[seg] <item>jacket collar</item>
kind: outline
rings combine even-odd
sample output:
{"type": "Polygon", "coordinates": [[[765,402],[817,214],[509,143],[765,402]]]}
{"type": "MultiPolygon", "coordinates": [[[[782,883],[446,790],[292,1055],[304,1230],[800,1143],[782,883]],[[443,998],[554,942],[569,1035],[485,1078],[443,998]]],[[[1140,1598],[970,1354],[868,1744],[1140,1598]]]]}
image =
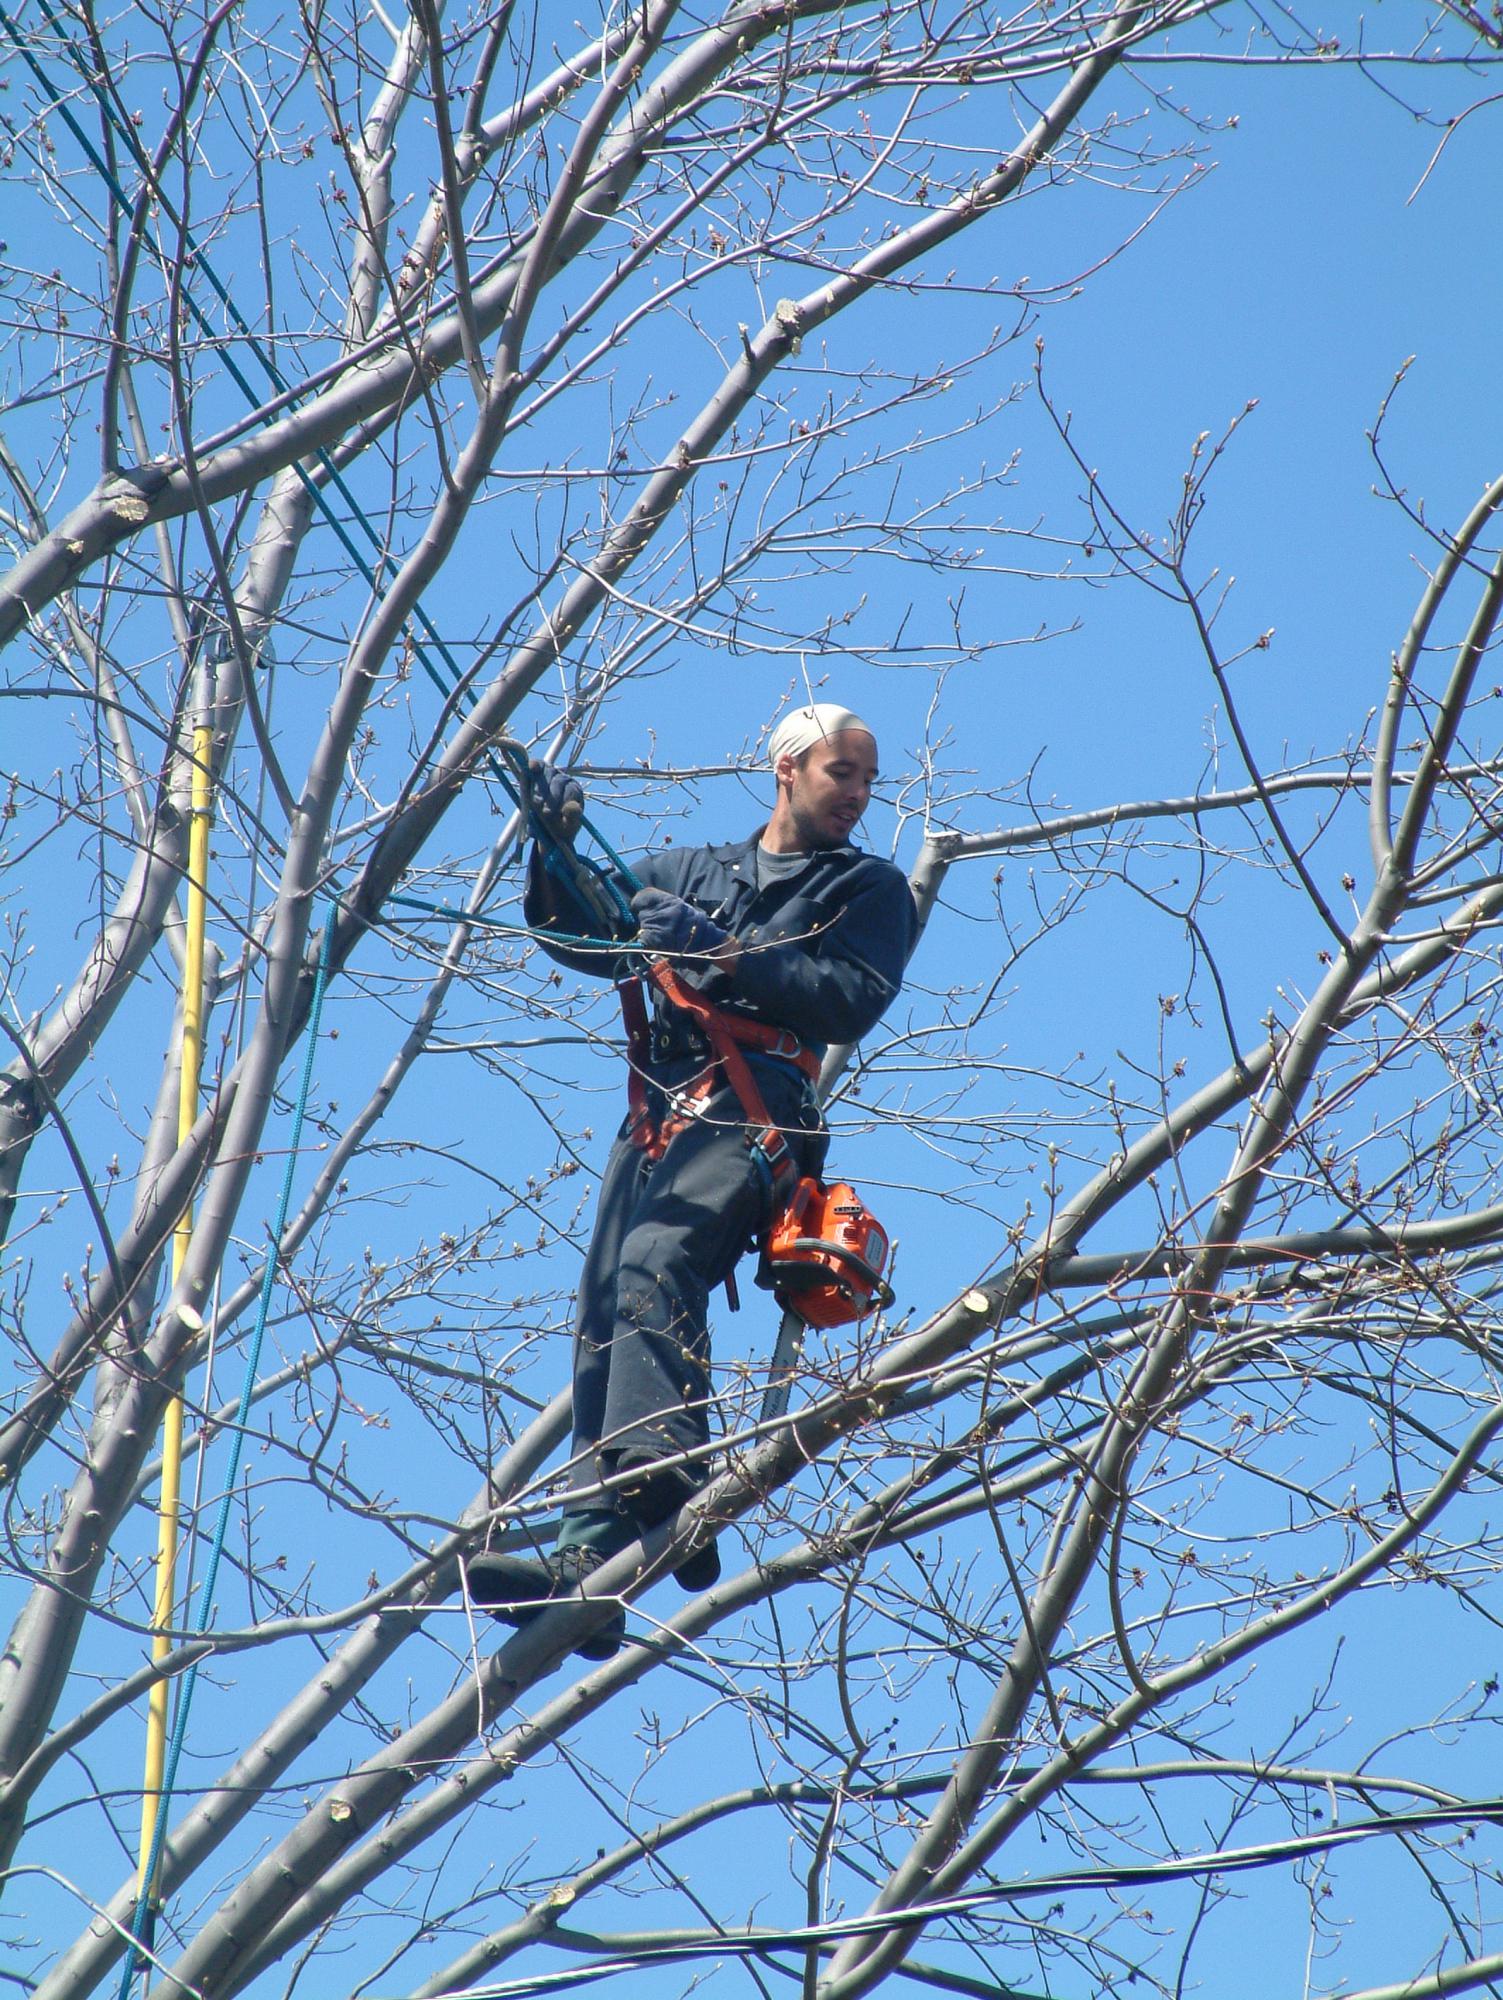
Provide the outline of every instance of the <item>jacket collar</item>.
{"type": "MultiPolygon", "coordinates": [[[[713,845],[708,849],[719,860],[727,864],[740,863],[744,868],[754,860],[755,853],[765,829],[764,825],[742,840],[721,845],[713,845]]],[[[860,859],[862,852],[848,843],[838,848],[817,851],[811,858],[821,862],[838,861],[844,863],[860,859]]]]}

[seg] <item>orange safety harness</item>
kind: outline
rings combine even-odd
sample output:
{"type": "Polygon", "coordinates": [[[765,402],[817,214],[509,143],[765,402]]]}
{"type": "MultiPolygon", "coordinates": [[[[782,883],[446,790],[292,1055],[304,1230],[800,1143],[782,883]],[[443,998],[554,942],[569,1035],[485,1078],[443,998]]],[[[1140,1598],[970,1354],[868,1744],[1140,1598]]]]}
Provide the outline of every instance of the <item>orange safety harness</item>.
{"type": "MultiPolygon", "coordinates": [[[[653,1162],[661,1158],[673,1138],[701,1115],[723,1078],[733,1089],[747,1127],[746,1144],[769,1178],[770,1217],[758,1240],[762,1261],[760,1277],[783,1306],[807,1323],[824,1329],[846,1324],[893,1300],[882,1274],[889,1250],[887,1235],[847,1183],[825,1186],[813,1176],[799,1176],[783,1131],[773,1122],[744,1051],[748,1049],[791,1062],[812,1085],[819,1073],[818,1057],[792,1033],[722,1010],[691,988],[663,958],[656,958],[619,988],[627,1039],[629,1137],[653,1162]],[[669,1092],[667,1112],[657,1113],[647,1088],[651,1038],[644,983],[649,978],[670,1005],[694,1022],[710,1049],[710,1061],[684,1086],[669,1092]]],[[[733,1274],[725,1282],[733,1307],[737,1301],[733,1274]]]]}

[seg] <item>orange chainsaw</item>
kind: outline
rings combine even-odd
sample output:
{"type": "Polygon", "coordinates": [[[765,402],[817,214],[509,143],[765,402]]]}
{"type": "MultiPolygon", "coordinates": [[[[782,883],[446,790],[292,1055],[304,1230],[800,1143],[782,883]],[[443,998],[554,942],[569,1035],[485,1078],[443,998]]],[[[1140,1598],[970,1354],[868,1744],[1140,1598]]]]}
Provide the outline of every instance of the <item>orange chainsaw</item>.
{"type": "Polygon", "coordinates": [[[784,1416],[809,1326],[831,1329],[864,1318],[877,1308],[891,1306],[894,1295],[882,1276],[890,1253],[887,1234],[848,1183],[825,1186],[809,1175],[800,1179],[770,1224],[763,1242],[758,1283],[772,1290],[784,1310],[761,1410],[763,1423],[784,1416]]]}

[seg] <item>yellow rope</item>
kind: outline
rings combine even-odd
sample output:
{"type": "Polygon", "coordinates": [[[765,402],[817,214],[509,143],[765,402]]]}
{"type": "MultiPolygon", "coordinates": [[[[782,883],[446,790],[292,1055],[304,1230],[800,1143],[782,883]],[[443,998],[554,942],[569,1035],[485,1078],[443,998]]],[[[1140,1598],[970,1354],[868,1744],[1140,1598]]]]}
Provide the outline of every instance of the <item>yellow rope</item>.
{"type": "MultiPolygon", "coordinates": [[[[178,1142],[180,1147],[192,1132],[199,1104],[202,1057],[207,878],[212,809],[213,728],[202,714],[193,732],[185,961],[183,973],[178,1142]]],[[[171,1652],[175,1616],[184,1412],[181,1396],[173,1394],[165,1414],[159,1502],[152,1656],[158,1662],[171,1652]]],[[[154,1885],[147,1881],[163,1784],[168,1734],[169,1680],[155,1683],[149,1699],[137,1894],[148,1897],[154,1885]]],[[[180,1276],[193,1230],[191,1202],[180,1217],[174,1233],[172,1271],[174,1287],[180,1276]]]]}

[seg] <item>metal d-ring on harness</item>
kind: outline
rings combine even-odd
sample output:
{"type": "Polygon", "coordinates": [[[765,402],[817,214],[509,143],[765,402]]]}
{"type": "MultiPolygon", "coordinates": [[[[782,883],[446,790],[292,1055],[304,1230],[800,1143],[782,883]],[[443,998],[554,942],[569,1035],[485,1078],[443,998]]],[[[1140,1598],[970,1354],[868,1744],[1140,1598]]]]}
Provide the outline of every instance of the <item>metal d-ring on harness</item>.
{"type": "MultiPolygon", "coordinates": [[[[799,1176],[784,1134],[771,1118],[744,1051],[748,1049],[792,1063],[812,1086],[819,1076],[819,1058],[790,1032],[718,1008],[687,984],[665,959],[633,954],[618,985],[627,1040],[629,1136],[652,1160],[660,1159],[674,1136],[699,1116],[723,1078],[738,1100],[746,1124],[748,1148],[769,1182],[769,1220],[757,1243],[761,1256],[758,1278],[784,1309],[760,1414],[763,1423],[783,1416],[809,1325],[827,1329],[850,1323],[894,1301],[883,1275],[890,1246],[885,1232],[848,1183],[825,1185],[813,1176],[799,1176]],[[671,1094],[666,1114],[656,1113],[648,1089],[651,1036],[645,987],[648,982],[697,1029],[710,1050],[710,1060],[687,1088],[671,1094]]],[[[500,746],[516,775],[522,808],[541,847],[545,870],[564,882],[609,938],[629,949],[638,926],[625,892],[644,886],[589,822],[582,822],[610,860],[609,870],[589,861],[551,827],[534,805],[531,769],[521,746],[509,741],[500,746]]],[[[738,1303],[733,1273],[725,1283],[733,1307],[738,1303]]]]}

